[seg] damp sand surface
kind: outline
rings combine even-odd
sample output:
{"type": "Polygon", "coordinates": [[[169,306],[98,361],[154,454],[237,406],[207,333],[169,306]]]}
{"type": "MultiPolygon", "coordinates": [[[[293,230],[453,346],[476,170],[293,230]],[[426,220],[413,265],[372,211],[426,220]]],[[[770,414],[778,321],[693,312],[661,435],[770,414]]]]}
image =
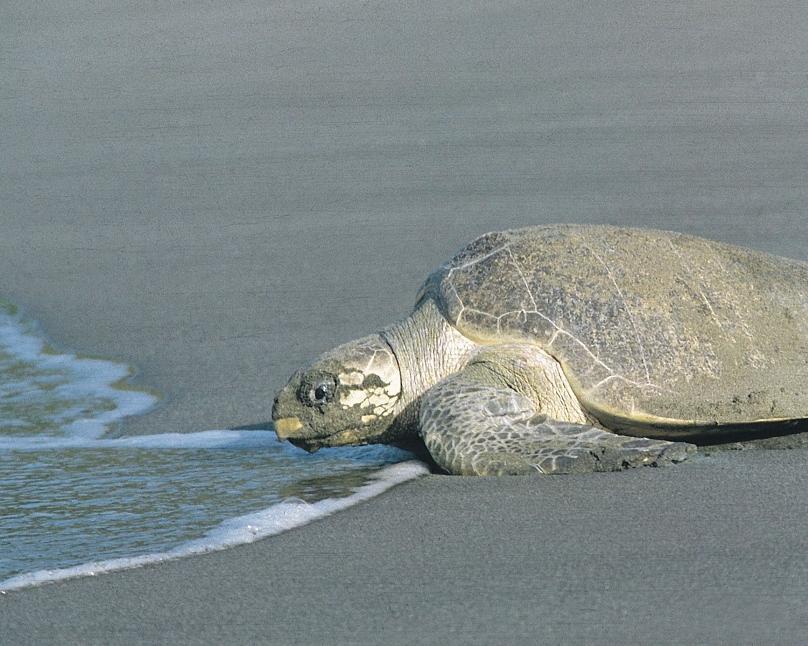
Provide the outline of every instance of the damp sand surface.
{"type": "Polygon", "coordinates": [[[808,580],[805,451],[746,451],[707,458],[674,468],[582,476],[571,483],[564,478],[473,478],[426,476],[322,521],[244,547],[151,567],[10,593],[0,600],[5,625],[17,643],[36,643],[57,637],[73,642],[102,642],[114,634],[116,643],[181,642],[369,644],[454,643],[801,643],[808,620],[804,597],[808,580]]]}
{"type": "MultiPolygon", "coordinates": [[[[709,5],[622,2],[571,7],[568,2],[498,4],[455,2],[416,9],[397,3],[272,3],[67,6],[55,2],[15,4],[0,23],[1,66],[0,245],[1,293],[39,321],[58,347],[135,366],[133,383],[163,394],[161,406],[114,429],[114,434],[190,433],[265,423],[274,391],[310,357],[407,314],[422,278],[474,236],[489,230],[553,222],[592,222],[674,229],[803,259],[808,248],[808,132],[805,128],[806,9],[795,4],[716,2],[709,5]]],[[[244,547],[138,569],[12,592],[0,599],[1,632],[11,643],[207,642],[268,643],[510,643],[561,642],[800,643],[806,631],[805,451],[732,451],[678,468],[542,480],[424,477],[321,521],[244,547]]]]}
{"type": "Polygon", "coordinates": [[[44,343],[41,329],[12,305],[0,303],[0,560],[0,591],[8,591],[55,581],[133,567],[223,549],[285,531],[378,494],[393,485],[427,472],[409,453],[388,446],[346,447],[311,457],[287,443],[280,444],[271,429],[213,430],[184,433],[170,432],[107,437],[108,429],[128,418],[149,412],[159,401],[159,396],[128,386],[131,369],[122,364],[60,352],[44,343]]]}

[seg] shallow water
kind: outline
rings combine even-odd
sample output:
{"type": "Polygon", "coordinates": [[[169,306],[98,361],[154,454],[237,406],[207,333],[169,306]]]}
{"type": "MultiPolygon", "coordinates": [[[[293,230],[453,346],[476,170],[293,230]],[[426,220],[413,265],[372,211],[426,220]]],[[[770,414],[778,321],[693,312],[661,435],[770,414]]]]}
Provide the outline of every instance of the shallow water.
{"type": "Polygon", "coordinates": [[[425,471],[417,461],[380,471],[381,467],[413,458],[407,452],[388,447],[357,447],[308,454],[285,443],[278,443],[271,431],[209,431],[104,439],[104,431],[127,415],[142,413],[155,404],[155,395],[125,387],[129,369],[121,364],[56,352],[46,345],[35,323],[20,316],[12,305],[0,302],[0,590],[215,549],[272,534],[342,508],[425,471]]]}

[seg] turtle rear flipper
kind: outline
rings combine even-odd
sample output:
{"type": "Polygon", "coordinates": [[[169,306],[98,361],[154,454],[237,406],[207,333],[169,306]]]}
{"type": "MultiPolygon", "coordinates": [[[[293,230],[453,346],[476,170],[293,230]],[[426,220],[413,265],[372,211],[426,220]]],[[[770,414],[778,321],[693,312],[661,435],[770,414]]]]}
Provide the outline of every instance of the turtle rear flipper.
{"type": "Polygon", "coordinates": [[[581,473],[600,471],[616,471],[643,465],[663,465],[685,460],[696,448],[691,444],[617,435],[594,426],[551,419],[538,411],[531,400],[505,385],[492,385],[482,372],[466,369],[438,383],[423,396],[420,413],[420,432],[428,450],[437,464],[450,473],[462,475],[503,475],[581,473]]]}

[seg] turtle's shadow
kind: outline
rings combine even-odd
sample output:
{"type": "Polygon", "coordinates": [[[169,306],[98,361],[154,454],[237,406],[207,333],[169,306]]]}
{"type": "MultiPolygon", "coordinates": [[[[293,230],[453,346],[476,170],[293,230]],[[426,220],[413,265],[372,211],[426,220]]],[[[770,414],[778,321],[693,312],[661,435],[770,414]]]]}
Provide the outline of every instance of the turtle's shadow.
{"type": "MultiPolygon", "coordinates": [[[[427,450],[423,442],[418,438],[401,442],[397,442],[392,445],[407,451],[413,454],[415,458],[427,464],[433,473],[440,473],[445,471],[437,465],[427,450]]],[[[270,420],[264,422],[260,422],[230,427],[230,430],[239,431],[274,431],[274,423],[270,420]]]]}
{"type": "Polygon", "coordinates": [[[238,431],[274,431],[274,423],[270,420],[267,421],[237,426],[227,427],[231,430],[238,431]]]}

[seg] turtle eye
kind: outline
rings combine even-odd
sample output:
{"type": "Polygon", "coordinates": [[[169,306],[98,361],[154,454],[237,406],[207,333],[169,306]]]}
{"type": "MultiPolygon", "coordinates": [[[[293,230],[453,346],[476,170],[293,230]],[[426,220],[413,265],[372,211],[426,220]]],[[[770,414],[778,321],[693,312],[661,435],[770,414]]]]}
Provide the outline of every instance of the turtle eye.
{"type": "Polygon", "coordinates": [[[333,383],[324,380],[319,382],[314,385],[310,392],[310,398],[313,403],[320,404],[324,404],[332,399],[334,391],[333,383]]]}
{"type": "Polygon", "coordinates": [[[308,406],[321,406],[331,401],[335,396],[337,389],[337,380],[332,374],[317,370],[312,373],[302,376],[297,395],[300,402],[308,406]]]}

